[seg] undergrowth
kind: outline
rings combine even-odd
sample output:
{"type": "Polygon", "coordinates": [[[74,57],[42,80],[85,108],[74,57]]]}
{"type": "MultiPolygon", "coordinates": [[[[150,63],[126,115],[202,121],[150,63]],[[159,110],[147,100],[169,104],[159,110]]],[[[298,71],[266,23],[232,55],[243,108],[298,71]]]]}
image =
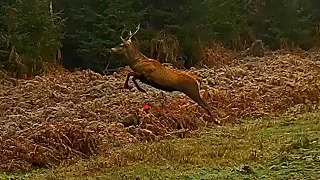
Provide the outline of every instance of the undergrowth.
{"type": "MultiPolygon", "coordinates": [[[[71,73],[61,68],[52,66],[42,75],[29,80],[8,78],[0,79],[0,157],[0,170],[9,172],[28,171],[41,167],[55,167],[66,161],[74,162],[80,159],[87,159],[101,155],[109,154],[111,160],[109,166],[129,164],[128,159],[142,159],[151,154],[147,162],[158,162],[158,158],[167,153],[175,153],[175,146],[170,142],[163,144],[165,151],[157,155],[151,153],[162,147],[143,149],[136,149],[142,154],[124,153],[120,156],[109,151],[115,147],[124,147],[143,142],[158,142],[162,140],[197,137],[199,132],[212,125],[209,118],[200,107],[184,95],[178,92],[164,93],[151,87],[141,83],[142,87],[148,91],[147,95],[134,90],[130,91],[122,89],[128,69],[119,72],[109,76],[105,76],[89,71],[78,71],[71,73]],[[139,123],[130,127],[124,127],[123,122],[133,116],[139,123]],[[142,108],[147,102],[150,106],[149,111],[142,108]]],[[[187,73],[196,74],[203,79],[201,90],[202,96],[211,107],[214,114],[226,126],[234,125],[244,118],[274,117],[282,114],[286,111],[293,113],[308,112],[318,108],[319,102],[320,65],[318,58],[318,53],[304,52],[288,54],[276,52],[271,52],[268,56],[257,58],[248,57],[237,61],[232,65],[215,69],[205,69],[191,70],[187,73]]],[[[212,158],[228,157],[230,153],[224,153],[225,147],[230,151],[247,147],[246,143],[238,143],[234,145],[225,144],[222,150],[219,146],[211,153],[212,158]]],[[[175,161],[189,161],[195,164],[203,162],[192,159],[183,159],[183,154],[176,157],[175,161]]],[[[194,152],[202,150],[193,148],[194,152]]],[[[225,142],[230,140],[226,137],[225,142]]]]}

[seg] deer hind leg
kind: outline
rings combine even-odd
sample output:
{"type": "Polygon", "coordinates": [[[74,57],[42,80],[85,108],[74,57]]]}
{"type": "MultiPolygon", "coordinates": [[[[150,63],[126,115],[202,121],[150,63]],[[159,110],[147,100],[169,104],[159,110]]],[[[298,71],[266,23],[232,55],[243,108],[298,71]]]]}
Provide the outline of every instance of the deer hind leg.
{"type": "Polygon", "coordinates": [[[140,78],[136,75],[134,76],[133,76],[132,80],[134,83],[136,87],[140,92],[147,93],[146,90],[145,90],[139,86],[138,81],[137,83],[137,79],[138,79],[140,78]]]}
{"type": "Polygon", "coordinates": [[[201,98],[199,91],[198,86],[194,86],[194,88],[188,88],[187,91],[184,92],[187,96],[193,100],[200,106],[209,114],[211,118],[214,122],[215,123],[218,125],[220,125],[220,121],[219,121],[215,118],[214,117],[209,107],[205,101],[201,98]]]}

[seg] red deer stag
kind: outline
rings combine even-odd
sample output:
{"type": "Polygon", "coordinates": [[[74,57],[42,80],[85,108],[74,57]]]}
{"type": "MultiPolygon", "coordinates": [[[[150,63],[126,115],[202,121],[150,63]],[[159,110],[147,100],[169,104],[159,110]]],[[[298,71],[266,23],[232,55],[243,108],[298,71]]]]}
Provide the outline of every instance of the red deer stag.
{"type": "Polygon", "coordinates": [[[122,32],[120,38],[122,41],[122,43],[115,47],[111,48],[111,51],[120,56],[122,56],[120,59],[131,68],[134,72],[128,73],[124,86],[124,88],[129,89],[134,88],[128,85],[130,77],[134,77],[132,79],[137,89],[141,92],[145,93],[147,92],[138,85],[137,80],[138,80],[155,88],[165,91],[169,92],[178,91],[182,92],[197,103],[199,105],[206,110],[216,124],[220,125],[220,122],[214,118],[207,104],[203,100],[200,96],[199,90],[199,86],[195,78],[179,70],[173,69],[166,67],[156,60],[149,58],[142,54],[137,46],[133,42],[132,44],[131,38],[139,31],[140,23],[133,34],[130,30],[128,39],[126,41],[123,37],[124,29],[122,32]]]}

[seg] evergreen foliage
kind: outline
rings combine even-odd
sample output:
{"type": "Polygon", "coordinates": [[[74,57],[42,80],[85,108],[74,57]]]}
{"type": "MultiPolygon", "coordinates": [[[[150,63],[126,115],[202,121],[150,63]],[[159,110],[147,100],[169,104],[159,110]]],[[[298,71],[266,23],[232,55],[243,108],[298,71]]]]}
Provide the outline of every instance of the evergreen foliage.
{"type": "Polygon", "coordinates": [[[109,53],[108,48],[117,45],[120,41],[119,37],[123,27],[133,31],[137,24],[141,22],[141,29],[137,35],[141,49],[147,56],[155,56],[151,47],[160,33],[166,32],[167,36],[176,38],[179,43],[178,57],[183,56],[187,57],[187,65],[194,65],[192,59],[199,46],[199,42],[210,45],[213,41],[220,42],[226,47],[235,50],[242,50],[250,46],[253,41],[260,39],[272,49],[297,46],[307,49],[319,44],[320,1],[316,0],[236,0],[179,0],[175,1],[169,0],[156,1],[146,0],[57,0],[53,1],[55,14],[50,14],[48,0],[5,0],[0,2],[0,57],[1,61],[0,68],[9,71],[19,69],[19,74],[40,72],[44,62],[50,61],[53,55],[62,45],[63,62],[66,67],[81,67],[90,68],[101,72],[110,61],[110,68],[123,65],[109,53]],[[12,58],[12,52],[16,52],[21,60],[12,58]]]}
{"type": "Polygon", "coordinates": [[[7,0],[5,1],[1,1],[0,6],[1,19],[0,24],[0,68],[8,72],[12,75],[18,77],[29,75],[37,74],[42,71],[46,62],[54,61],[59,50],[62,46],[61,41],[63,37],[63,21],[58,13],[50,13],[49,1],[45,0],[7,0]]]}

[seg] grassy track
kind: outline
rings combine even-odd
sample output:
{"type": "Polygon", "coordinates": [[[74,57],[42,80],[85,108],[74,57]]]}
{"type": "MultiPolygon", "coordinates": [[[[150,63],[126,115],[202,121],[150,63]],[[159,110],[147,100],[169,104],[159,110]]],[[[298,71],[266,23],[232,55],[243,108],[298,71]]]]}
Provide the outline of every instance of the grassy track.
{"type": "Polygon", "coordinates": [[[240,125],[231,125],[216,129],[209,129],[203,132],[200,137],[170,140],[166,140],[159,142],[134,144],[119,148],[116,148],[111,151],[112,162],[108,157],[98,157],[90,160],[78,162],[72,166],[63,165],[53,170],[37,170],[24,174],[1,174],[0,179],[50,179],[162,179],[320,179],[320,122],[320,112],[314,112],[300,115],[290,116],[285,116],[278,118],[248,120],[244,123],[240,125]]]}

